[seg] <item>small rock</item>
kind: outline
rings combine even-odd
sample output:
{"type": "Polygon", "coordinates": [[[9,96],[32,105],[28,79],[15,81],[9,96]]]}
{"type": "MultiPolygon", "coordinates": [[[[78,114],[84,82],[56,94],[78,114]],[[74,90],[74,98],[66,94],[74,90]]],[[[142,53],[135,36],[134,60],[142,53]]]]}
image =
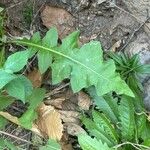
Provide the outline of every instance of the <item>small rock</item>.
{"type": "Polygon", "coordinates": [[[74,31],[74,20],[71,14],[69,13],[65,10],[61,8],[54,7],[48,6],[47,5],[41,13],[41,18],[43,22],[43,26],[44,24],[47,28],[56,27],[58,31],[59,36],[61,39],[65,37],[67,36],[65,35],[67,35],[73,31],[74,31]]]}
{"type": "Polygon", "coordinates": [[[128,9],[131,14],[138,18],[139,21],[145,21],[147,17],[147,16],[149,12],[149,14],[150,16],[150,10],[148,13],[149,7],[150,9],[150,1],[148,0],[122,0],[122,1],[124,4],[128,9]]]}

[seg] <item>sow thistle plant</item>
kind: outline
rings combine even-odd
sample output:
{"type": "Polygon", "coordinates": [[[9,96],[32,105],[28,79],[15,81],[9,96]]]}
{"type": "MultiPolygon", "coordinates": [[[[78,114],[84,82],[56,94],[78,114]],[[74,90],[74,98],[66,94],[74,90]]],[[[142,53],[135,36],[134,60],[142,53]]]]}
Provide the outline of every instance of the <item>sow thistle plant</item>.
{"type": "MultiPolygon", "coordinates": [[[[36,109],[40,103],[44,98],[45,90],[39,88],[35,89],[33,88],[30,80],[20,73],[27,63],[29,59],[36,55],[38,60],[38,68],[43,75],[50,67],[52,71],[52,83],[55,84],[59,83],[67,78],[70,79],[70,84],[73,91],[77,92],[83,89],[86,89],[94,100],[96,107],[91,111],[92,119],[85,116],[80,119],[88,130],[89,135],[79,135],[78,139],[82,149],[85,150],[98,150],[102,149],[105,150],[117,148],[115,145],[125,141],[129,141],[137,144],[142,143],[149,139],[146,133],[145,129],[149,130],[149,125],[144,114],[137,116],[136,111],[137,109],[138,113],[145,113],[143,106],[138,108],[136,104],[136,98],[139,98],[134,90],[123,76],[119,74],[118,67],[115,59],[104,60],[102,48],[100,42],[96,41],[92,41],[79,47],[78,43],[79,35],[78,31],[71,33],[70,35],[63,39],[61,44],[58,43],[58,34],[56,28],[51,28],[46,34],[44,38],[41,38],[39,31],[33,35],[31,39],[24,39],[20,40],[16,39],[9,39],[6,43],[25,46],[26,50],[19,51],[9,56],[0,69],[0,87],[1,91],[0,100],[0,111],[5,108],[13,102],[14,98],[20,100],[24,103],[29,103],[28,110],[19,119],[20,124],[29,130],[32,126],[32,122],[36,119],[36,109]],[[116,98],[111,93],[116,92],[116,98]],[[117,71],[115,70],[117,65],[117,71]]],[[[0,125],[1,127],[5,125],[4,118],[0,117],[0,125]]],[[[131,145],[126,145],[123,149],[130,149],[131,145]]],[[[137,145],[141,148],[148,148],[144,147],[137,145]]]]}

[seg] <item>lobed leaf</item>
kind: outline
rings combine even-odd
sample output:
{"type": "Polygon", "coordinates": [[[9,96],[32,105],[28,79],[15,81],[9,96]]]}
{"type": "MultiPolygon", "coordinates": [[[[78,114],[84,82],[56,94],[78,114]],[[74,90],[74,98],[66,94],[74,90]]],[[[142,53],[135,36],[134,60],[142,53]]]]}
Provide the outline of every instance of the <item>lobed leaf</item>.
{"type": "Polygon", "coordinates": [[[93,109],[92,113],[93,119],[95,123],[99,126],[102,126],[103,127],[105,132],[110,136],[111,136],[111,137],[114,141],[114,143],[115,141],[117,145],[118,141],[118,136],[113,126],[110,122],[110,121],[104,114],[97,111],[94,111],[93,109]]]}
{"type": "Polygon", "coordinates": [[[103,144],[101,140],[97,140],[96,138],[92,138],[86,134],[80,134],[82,135],[78,135],[78,141],[80,145],[83,150],[101,150],[99,149],[104,150],[112,150],[112,148],[109,148],[107,144],[105,143],[103,144]]]}
{"type": "Polygon", "coordinates": [[[121,126],[122,139],[127,140],[132,140],[134,138],[135,132],[135,118],[134,114],[135,116],[134,111],[135,113],[133,102],[131,98],[130,100],[127,96],[123,96],[121,102],[121,103],[119,107],[119,112],[120,116],[121,126]]]}
{"type": "MultiPolygon", "coordinates": [[[[108,61],[103,61],[102,49],[100,43],[95,41],[91,41],[90,43],[84,45],[80,48],[76,48],[77,46],[79,32],[74,32],[63,40],[61,46],[56,48],[52,48],[49,44],[49,47],[46,46],[42,44],[43,45],[31,42],[33,41],[23,40],[11,41],[14,43],[22,44],[23,45],[36,48],[40,51],[46,51],[50,53],[52,57],[49,57],[49,59],[54,58],[54,60],[51,65],[52,69],[52,78],[53,84],[56,84],[60,82],[64,79],[66,78],[70,78],[71,82],[71,86],[74,92],[79,92],[82,88],[86,88],[92,85],[94,85],[99,96],[107,93],[111,91],[115,91],[119,94],[125,94],[133,97],[134,96],[132,92],[127,85],[120,77],[115,71],[116,69],[114,62],[112,60],[108,61]]],[[[45,65],[45,71],[47,66],[49,65],[45,65]]]]}
{"type": "Polygon", "coordinates": [[[96,138],[101,140],[101,141],[106,143],[110,146],[114,146],[115,144],[115,143],[109,135],[108,137],[108,135],[105,131],[103,126],[100,126],[98,125],[90,119],[85,117],[84,116],[81,120],[83,124],[84,124],[91,136],[94,136],[96,138]]]}
{"type": "Polygon", "coordinates": [[[96,91],[94,87],[91,87],[87,89],[88,92],[93,100],[95,104],[98,108],[99,109],[101,110],[99,111],[103,111],[103,112],[110,120],[112,122],[115,124],[118,122],[118,118],[119,114],[117,102],[116,100],[112,98],[112,96],[108,94],[109,95],[105,95],[102,97],[97,95],[96,91]]]}

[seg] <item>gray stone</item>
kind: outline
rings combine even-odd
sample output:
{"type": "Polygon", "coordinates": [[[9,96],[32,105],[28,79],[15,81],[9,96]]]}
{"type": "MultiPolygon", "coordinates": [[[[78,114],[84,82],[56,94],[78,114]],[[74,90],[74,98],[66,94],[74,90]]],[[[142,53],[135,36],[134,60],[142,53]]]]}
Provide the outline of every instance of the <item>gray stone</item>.
{"type": "Polygon", "coordinates": [[[122,0],[122,1],[126,6],[126,7],[129,11],[131,13],[140,20],[142,21],[146,20],[146,18],[149,12],[149,16],[150,14],[150,0],[122,0]]]}

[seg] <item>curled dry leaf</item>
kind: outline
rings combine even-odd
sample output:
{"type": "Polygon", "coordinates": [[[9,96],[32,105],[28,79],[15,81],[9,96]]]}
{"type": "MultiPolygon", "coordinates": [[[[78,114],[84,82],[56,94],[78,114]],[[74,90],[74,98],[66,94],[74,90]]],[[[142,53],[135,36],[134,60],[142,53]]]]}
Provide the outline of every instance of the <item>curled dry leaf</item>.
{"type": "Polygon", "coordinates": [[[85,110],[89,110],[89,108],[91,104],[91,100],[89,96],[85,93],[81,91],[81,92],[78,93],[78,105],[81,109],[85,110]]]}
{"type": "Polygon", "coordinates": [[[63,122],[68,123],[66,122],[70,122],[78,124],[80,123],[79,116],[80,116],[79,112],[73,111],[65,111],[59,110],[60,116],[61,114],[61,120],[62,118],[63,122]]]}
{"type": "Polygon", "coordinates": [[[47,136],[52,139],[59,140],[61,139],[63,130],[63,126],[60,116],[59,112],[58,112],[53,108],[55,107],[49,106],[51,105],[47,106],[43,103],[39,106],[38,111],[39,116],[37,121],[36,122],[37,125],[39,129],[43,134],[45,136],[47,136]]]}
{"type": "Polygon", "coordinates": [[[40,70],[35,69],[34,70],[30,72],[27,76],[27,77],[32,83],[33,87],[35,87],[36,88],[41,86],[42,82],[42,76],[40,72],[38,71],[40,70]]]}
{"type": "Polygon", "coordinates": [[[111,51],[116,52],[116,51],[121,45],[122,41],[120,40],[118,41],[111,47],[111,51]]]}
{"type": "Polygon", "coordinates": [[[61,145],[62,150],[73,150],[73,148],[71,142],[69,138],[69,136],[67,132],[64,132],[62,138],[60,142],[59,142],[61,145]]]}
{"type": "Polygon", "coordinates": [[[74,20],[70,13],[69,13],[65,10],[61,8],[53,7],[49,6],[45,6],[44,10],[41,13],[41,18],[43,22],[43,26],[44,24],[47,28],[56,27],[58,30],[59,37],[62,39],[63,38],[71,32],[74,31],[74,20]]]}
{"type": "Polygon", "coordinates": [[[65,98],[63,97],[59,97],[61,98],[51,99],[50,100],[48,99],[44,102],[49,105],[56,107],[54,108],[62,109],[62,104],[64,100],[65,102],[65,98]]]}
{"type": "Polygon", "coordinates": [[[77,135],[82,133],[86,133],[86,131],[82,128],[81,127],[81,126],[74,123],[65,123],[64,125],[66,129],[68,134],[70,135],[77,136],[77,135]]]}

